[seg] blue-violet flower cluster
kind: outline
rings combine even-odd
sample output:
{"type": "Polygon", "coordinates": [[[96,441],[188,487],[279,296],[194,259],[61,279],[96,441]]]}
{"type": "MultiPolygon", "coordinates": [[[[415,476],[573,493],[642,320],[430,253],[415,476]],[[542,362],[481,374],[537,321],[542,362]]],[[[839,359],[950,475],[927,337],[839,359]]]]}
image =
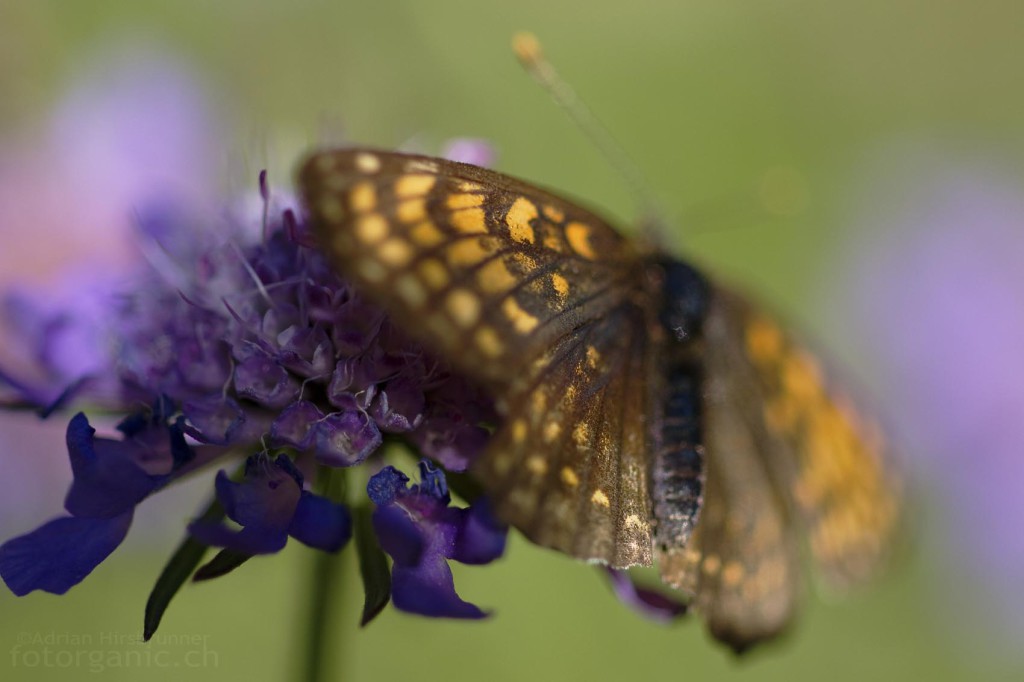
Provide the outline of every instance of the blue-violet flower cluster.
{"type": "Polygon", "coordinates": [[[393,327],[383,312],[352,290],[312,242],[300,212],[272,204],[263,183],[263,220],[228,219],[220,226],[165,206],[139,216],[139,235],[148,263],[123,286],[82,292],[80,300],[102,301],[99,315],[12,300],[7,309],[25,348],[34,350],[35,368],[0,368],[0,394],[8,407],[31,406],[50,414],[74,405],[91,405],[122,416],[115,437],[100,437],[81,411],[68,421],[66,441],[74,479],[63,503],[67,514],[0,546],[0,577],[17,596],[38,590],[61,594],[82,580],[124,540],[138,504],[178,479],[212,465],[220,468],[215,477],[216,499],[223,514],[198,518],[187,528],[192,540],[246,557],[280,551],[291,538],[322,551],[339,552],[353,535],[352,506],[373,505],[372,525],[379,547],[391,557],[392,600],[397,608],[424,615],[475,618],[486,614],[456,594],[448,561],[484,564],[503,554],[506,532],[482,498],[466,508],[452,506],[444,470],[463,471],[484,446],[496,419],[490,401],[393,327]],[[404,439],[423,456],[418,485],[382,460],[382,444],[391,437],[404,439]],[[359,465],[367,484],[368,498],[334,496],[316,480],[359,465]],[[69,347],[81,363],[69,363],[69,347]]]}

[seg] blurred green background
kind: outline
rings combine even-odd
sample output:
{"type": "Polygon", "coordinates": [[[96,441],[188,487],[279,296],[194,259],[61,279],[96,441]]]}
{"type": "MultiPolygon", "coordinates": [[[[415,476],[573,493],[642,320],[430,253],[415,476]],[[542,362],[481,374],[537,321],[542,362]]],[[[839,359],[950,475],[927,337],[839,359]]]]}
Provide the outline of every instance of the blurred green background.
{"type": "MultiPolygon", "coordinates": [[[[151,54],[176,62],[198,80],[223,126],[213,149],[225,193],[249,188],[263,166],[278,186],[287,186],[294,161],[307,147],[338,141],[436,151],[451,137],[486,138],[498,152],[497,168],[586,200],[626,226],[637,216],[624,182],[513,60],[508,42],[515,31],[529,28],[543,40],[547,54],[638,163],[679,228],[666,239],[719,273],[739,281],[851,364],[866,361],[860,342],[825,323],[838,315],[820,295],[849,243],[851,193],[872,153],[898,139],[946,149],[997,150],[1005,157],[1022,158],[1024,135],[1024,8],[1015,1],[892,0],[885,2],[595,0],[591,2],[242,2],[22,2],[0,0],[0,139],[30,147],[46,114],[92,65],[151,54]]],[[[461,595],[497,613],[485,623],[433,622],[388,611],[364,632],[354,628],[361,599],[355,582],[339,604],[338,679],[726,679],[935,680],[1024,679],[1020,653],[990,644],[983,617],[967,624],[945,602],[945,591],[974,589],[942,582],[935,573],[942,556],[912,545],[887,579],[863,596],[827,604],[812,595],[792,636],[739,661],[709,640],[696,621],[668,629],[642,620],[616,602],[596,571],[516,539],[498,566],[454,570],[461,595]]],[[[0,595],[0,678],[21,680],[80,679],[101,669],[107,679],[289,679],[299,657],[310,552],[294,543],[279,557],[255,560],[227,578],[182,590],[147,655],[168,654],[132,665],[123,654],[137,650],[144,599],[180,529],[208,488],[203,480],[141,507],[134,532],[120,551],[65,597],[0,595]],[[47,663],[32,655],[45,650],[112,650],[114,658],[100,665],[47,663]]],[[[48,518],[5,511],[4,538],[48,518]]],[[[64,483],[32,492],[37,507],[57,513],[64,483]]],[[[4,225],[6,250],[33,236],[4,225]]]]}

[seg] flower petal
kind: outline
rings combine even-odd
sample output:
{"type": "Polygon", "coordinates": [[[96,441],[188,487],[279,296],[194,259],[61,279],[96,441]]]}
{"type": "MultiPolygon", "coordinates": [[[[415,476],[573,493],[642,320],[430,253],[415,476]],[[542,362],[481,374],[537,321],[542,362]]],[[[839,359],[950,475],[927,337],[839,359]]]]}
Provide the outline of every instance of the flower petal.
{"type": "Polygon", "coordinates": [[[669,623],[685,615],[688,610],[688,605],[684,602],[675,600],[659,592],[639,586],[632,580],[627,572],[608,568],[606,571],[616,595],[623,603],[649,619],[664,623],[669,623]]]}
{"type": "Polygon", "coordinates": [[[94,437],[95,431],[89,424],[84,414],[80,413],[73,417],[68,426],[66,438],[74,479],[65,500],[65,509],[75,517],[111,518],[126,512],[160,486],[162,478],[148,475],[135,461],[144,455],[140,447],[129,441],[116,441],[94,437]]]}
{"type": "Polygon", "coordinates": [[[83,579],[116,548],[121,544],[131,524],[133,509],[120,515],[106,519],[71,517],[54,519],[32,532],[13,539],[0,546],[0,575],[13,593],[21,597],[36,589],[56,594],[63,594],[83,579]]]}
{"type": "Polygon", "coordinates": [[[392,600],[396,608],[408,612],[426,616],[471,619],[485,618],[488,614],[472,604],[461,599],[455,591],[453,576],[447,562],[438,556],[433,556],[430,560],[413,567],[404,566],[397,563],[392,568],[392,600]]]}
{"type": "Polygon", "coordinates": [[[490,503],[485,497],[474,502],[470,508],[464,511],[460,527],[457,531],[454,550],[449,557],[466,564],[486,564],[500,557],[505,551],[508,528],[494,516],[490,503]]]}
{"type": "Polygon", "coordinates": [[[331,466],[352,466],[362,462],[382,444],[382,436],[377,426],[365,413],[358,411],[344,412],[329,415],[316,424],[315,430],[316,434],[315,445],[316,457],[319,462],[331,466]]]}
{"type": "Polygon", "coordinates": [[[303,491],[295,510],[295,514],[288,529],[289,535],[309,546],[329,552],[335,552],[341,549],[350,539],[352,532],[351,518],[347,508],[324,497],[316,495],[307,491],[303,491]]]}

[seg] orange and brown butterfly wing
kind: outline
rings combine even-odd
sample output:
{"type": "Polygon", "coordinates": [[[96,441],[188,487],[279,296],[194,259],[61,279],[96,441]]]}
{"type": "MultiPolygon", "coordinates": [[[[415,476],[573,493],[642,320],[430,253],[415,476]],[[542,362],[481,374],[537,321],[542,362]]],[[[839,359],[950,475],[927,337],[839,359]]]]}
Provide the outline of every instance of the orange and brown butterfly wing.
{"type": "Polygon", "coordinates": [[[637,259],[629,243],[594,215],[535,187],[481,168],[434,158],[360,149],[319,152],[306,161],[299,172],[299,186],[322,243],[344,274],[386,309],[398,324],[456,366],[461,372],[489,386],[503,389],[536,357],[559,338],[616,307],[628,294],[637,259]]]}
{"type": "Polygon", "coordinates": [[[705,389],[706,491],[701,521],[689,546],[660,556],[663,578],[691,593],[716,637],[740,650],[781,632],[791,621],[801,594],[801,545],[806,544],[814,564],[828,584],[844,589],[869,579],[883,564],[894,542],[899,519],[900,485],[877,429],[825,380],[816,359],[782,332],[778,325],[727,289],[715,290],[705,328],[707,385],[705,389]]]}
{"type": "Polygon", "coordinates": [[[500,512],[535,542],[583,559],[598,559],[617,568],[650,564],[652,547],[649,502],[648,378],[657,361],[645,332],[642,311],[625,305],[610,312],[606,317],[554,343],[509,390],[507,398],[509,421],[495,436],[487,454],[475,469],[478,476],[491,483],[490,490],[500,512]]]}
{"type": "Polygon", "coordinates": [[[364,150],[342,150],[315,154],[301,168],[298,182],[322,243],[344,274],[388,311],[397,324],[493,393],[504,420],[475,470],[503,517],[537,542],[580,558],[624,566],[650,563],[650,530],[645,462],[647,447],[643,414],[648,407],[644,380],[651,357],[642,325],[630,327],[642,308],[635,307],[640,261],[630,244],[595,215],[539,189],[491,171],[434,158],[364,150]]]}
{"type": "Polygon", "coordinates": [[[757,402],[763,424],[765,457],[806,535],[808,548],[818,572],[829,586],[842,590],[868,581],[884,566],[899,533],[903,483],[879,425],[855,405],[853,399],[830,381],[817,357],[782,331],[772,319],[748,305],[741,297],[723,291],[720,298],[723,326],[720,333],[735,339],[733,353],[744,358],[759,388],[757,402]]]}

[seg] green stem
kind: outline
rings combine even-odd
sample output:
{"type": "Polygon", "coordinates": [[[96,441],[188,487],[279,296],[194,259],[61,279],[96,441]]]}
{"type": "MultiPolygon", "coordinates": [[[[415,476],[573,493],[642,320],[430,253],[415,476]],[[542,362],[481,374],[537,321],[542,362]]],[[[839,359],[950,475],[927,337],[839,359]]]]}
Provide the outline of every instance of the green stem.
{"type": "MultiPolygon", "coordinates": [[[[295,650],[306,652],[302,664],[304,673],[300,679],[310,682],[324,682],[330,679],[341,679],[331,674],[337,663],[342,658],[343,638],[337,636],[335,614],[339,609],[338,598],[345,590],[350,562],[344,551],[333,553],[314,551],[311,566],[311,573],[307,588],[307,609],[304,645],[295,650]]],[[[317,476],[317,487],[322,495],[341,503],[345,503],[345,490],[344,471],[321,466],[317,476]]]]}

